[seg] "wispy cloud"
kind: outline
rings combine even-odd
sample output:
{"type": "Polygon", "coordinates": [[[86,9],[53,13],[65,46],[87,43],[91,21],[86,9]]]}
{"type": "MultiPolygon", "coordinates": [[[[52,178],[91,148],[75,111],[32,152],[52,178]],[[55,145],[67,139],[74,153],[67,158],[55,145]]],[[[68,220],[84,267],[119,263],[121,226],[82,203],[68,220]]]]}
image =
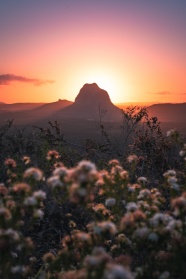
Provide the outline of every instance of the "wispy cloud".
{"type": "Polygon", "coordinates": [[[177,92],[163,91],[159,91],[161,92],[157,92],[153,94],[162,95],[175,95],[173,94],[180,95],[186,95],[186,93],[184,92],[177,93],[177,92]]]}
{"type": "Polygon", "coordinates": [[[162,92],[157,92],[154,94],[163,95],[168,95],[173,94],[171,92],[167,91],[160,91],[162,92]]]}
{"type": "Polygon", "coordinates": [[[28,78],[23,76],[19,76],[10,74],[2,74],[4,75],[0,75],[0,85],[9,85],[13,82],[15,81],[20,82],[30,83],[36,86],[38,86],[54,83],[54,81],[52,80],[45,80],[33,78],[28,78]]]}

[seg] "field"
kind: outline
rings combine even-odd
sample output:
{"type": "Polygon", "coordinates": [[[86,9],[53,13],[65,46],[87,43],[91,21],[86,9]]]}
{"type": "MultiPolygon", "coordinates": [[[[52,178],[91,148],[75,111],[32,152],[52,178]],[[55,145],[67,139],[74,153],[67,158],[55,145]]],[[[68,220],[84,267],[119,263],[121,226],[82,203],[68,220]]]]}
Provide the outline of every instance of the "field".
{"type": "Polygon", "coordinates": [[[0,279],[20,278],[51,279],[57,278],[68,279],[74,278],[133,279],[165,278],[178,279],[186,279],[186,269],[185,264],[186,252],[186,163],[185,126],[181,124],[176,126],[181,133],[171,129],[171,123],[160,124],[156,118],[149,118],[145,110],[141,109],[137,111],[130,108],[123,115],[123,123],[103,123],[90,121],[70,120],[60,123],[56,122],[40,123],[28,127],[16,126],[10,120],[0,127],[0,162],[1,166],[0,183],[0,279]]]}

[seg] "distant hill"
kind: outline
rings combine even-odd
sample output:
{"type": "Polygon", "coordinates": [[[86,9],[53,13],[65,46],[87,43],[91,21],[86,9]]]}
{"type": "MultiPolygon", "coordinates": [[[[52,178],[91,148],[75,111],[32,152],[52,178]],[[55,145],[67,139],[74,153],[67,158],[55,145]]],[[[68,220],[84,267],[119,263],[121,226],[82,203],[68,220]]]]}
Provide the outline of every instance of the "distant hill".
{"type": "Polygon", "coordinates": [[[1,122],[5,121],[8,119],[14,119],[14,122],[17,124],[28,124],[37,122],[43,119],[47,120],[47,121],[51,119],[51,116],[59,110],[64,108],[72,104],[72,102],[65,100],[58,100],[60,101],[45,104],[33,109],[23,110],[9,110],[11,111],[5,110],[7,111],[0,110],[0,118],[1,122]]]}
{"type": "Polygon", "coordinates": [[[161,122],[175,122],[173,123],[180,122],[186,122],[186,103],[170,104],[172,103],[166,103],[162,104],[155,104],[151,106],[147,107],[148,111],[150,116],[156,116],[159,120],[161,122]]]}
{"type": "Polygon", "coordinates": [[[14,103],[12,104],[0,103],[0,110],[7,111],[14,111],[14,112],[16,111],[31,110],[38,107],[42,106],[42,105],[46,103],[14,103]]]}
{"type": "Polygon", "coordinates": [[[119,108],[117,107],[112,103],[108,94],[106,91],[98,87],[99,86],[95,83],[91,84],[86,84],[82,87],[73,104],[59,111],[55,114],[54,113],[54,118],[59,119],[67,118],[71,118],[89,120],[115,121],[119,121],[121,118],[121,113],[119,108]]]}
{"type": "Polygon", "coordinates": [[[63,100],[59,99],[58,101],[50,103],[45,104],[33,110],[36,112],[36,111],[43,112],[53,112],[64,108],[65,107],[69,106],[70,105],[74,103],[72,102],[67,100],[63,100]]]}
{"type": "Polygon", "coordinates": [[[132,106],[136,106],[145,107],[150,106],[154,104],[153,102],[127,102],[123,103],[115,103],[115,105],[121,109],[126,109],[126,107],[132,106]]]}

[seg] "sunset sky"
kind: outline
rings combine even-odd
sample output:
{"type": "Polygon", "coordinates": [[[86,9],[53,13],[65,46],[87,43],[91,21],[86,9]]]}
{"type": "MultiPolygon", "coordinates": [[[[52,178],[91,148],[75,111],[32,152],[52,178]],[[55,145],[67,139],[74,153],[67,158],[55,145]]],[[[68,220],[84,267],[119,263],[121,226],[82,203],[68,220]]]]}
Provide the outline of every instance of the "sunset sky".
{"type": "Polygon", "coordinates": [[[107,90],[113,103],[130,102],[186,102],[186,0],[63,0],[0,0],[0,102],[51,102],[62,99],[74,100],[83,84],[96,82],[102,88],[107,90]]]}

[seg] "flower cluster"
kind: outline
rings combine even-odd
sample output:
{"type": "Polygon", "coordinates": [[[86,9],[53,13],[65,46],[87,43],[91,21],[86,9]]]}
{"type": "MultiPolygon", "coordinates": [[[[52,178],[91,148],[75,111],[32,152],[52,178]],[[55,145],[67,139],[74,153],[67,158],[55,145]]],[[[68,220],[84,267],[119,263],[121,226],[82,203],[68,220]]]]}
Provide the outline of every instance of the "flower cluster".
{"type": "MultiPolygon", "coordinates": [[[[56,278],[67,279],[71,278],[96,279],[104,279],[181,278],[186,278],[186,268],[184,264],[186,245],[186,190],[185,173],[180,174],[174,170],[169,170],[164,173],[162,183],[157,188],[153,188],[146,177],[130,176],[130,172],[125,169],[118,160],[113,160],[108,163],[107,169],[98,170],[95,164],[84,160],[80,162],[74,168],[67,168],[60,161],[56,166],[56,159],[60,158],[58,153],[50,151],[46,158],[54,163],[50,176],[36,167],[31,167],[25,170],[21,176],[17,175],[17,181],[9,179],[4,183],[0,183],[0,259],[0,278],[56,278]],[[57,241],[55,248],[46,250],[40,255],[41,245],[37,240],[37,235],[43,235],[48,230],[53,237],[51,241],[57,241]],[[53,223],[61,223],[66,228],[63,232],[53,227],[44,228],[48,221],[46,214],[53,214],[53,223]],[[85,212],[87,217],[87,223],[81,224],[81,218],[85,212]],[[59,212],[65,208],[65,215],[62,221],[59,212]],[[76,213],[81,212],[78,224],[76,213]],[[51,213],[48,213],[48,204],[51,205],[51,213]]],[[[12,171],[16,174],[17,163],[12,159],[6,159],[5,164],[9,171],[8,175],[12,176],[12,171]]],[[[125,165],[132,165],[133,173],[138,158],[134,155],[130,155],[125,165]]],[[[25,155],[25,164],[31,163],[25,155]]]]}

